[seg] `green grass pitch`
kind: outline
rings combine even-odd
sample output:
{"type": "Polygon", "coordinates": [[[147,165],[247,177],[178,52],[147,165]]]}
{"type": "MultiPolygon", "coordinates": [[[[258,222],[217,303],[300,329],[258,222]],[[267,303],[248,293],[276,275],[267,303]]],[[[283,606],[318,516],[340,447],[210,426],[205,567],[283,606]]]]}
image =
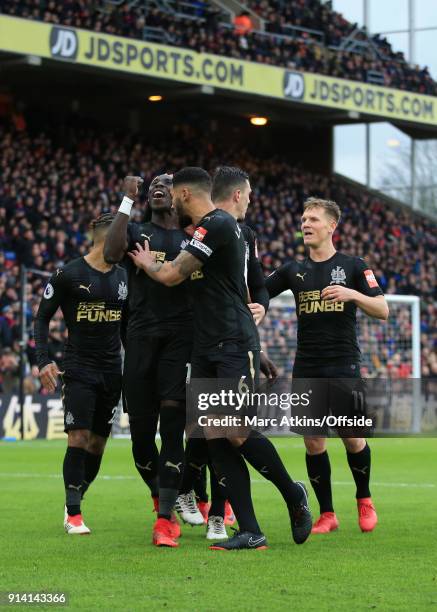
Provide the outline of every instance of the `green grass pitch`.
{"type": "MultiPolygon", "coordinates": [[[[270,483],[253,473],[253,494],[259,520],[269,540],[269,550],[231,553],[208,551],[203,528],[184,527],[179,549],[156,549],[151,544],[151,529],[154,518],[148,493],[134,469],[128,440],[110,440],[100,476],[90,489],[83,507],[84,518],[94,533],[89,537],[69,537],[63,533],[63,483],[60,475],[65,443],[47,441],[0,443],[0,591],[68,592],[69,608],[75,610],[185,610],[214,611],[230,609],[234,611],[265,610],[418,610],[437,609],[437,441],[430,439],[379,439],[372,441],[372,492],[379,516],[379,524],[372,534],[362,534],[358,528],[353,486],[342,443],[338,440],[329,441],[334,487],[334,502],[341,526],[338,532],[325,536],[314,536],[301,547],[292,543],[286,509],[279,495],[270,483]]],[[[306,481],[302,440],[281,438],[276,444],[291,474],[306,481]]],[[[313,515],[318,516],[315,499],[312,493],[310,499],[313,515]]]]}

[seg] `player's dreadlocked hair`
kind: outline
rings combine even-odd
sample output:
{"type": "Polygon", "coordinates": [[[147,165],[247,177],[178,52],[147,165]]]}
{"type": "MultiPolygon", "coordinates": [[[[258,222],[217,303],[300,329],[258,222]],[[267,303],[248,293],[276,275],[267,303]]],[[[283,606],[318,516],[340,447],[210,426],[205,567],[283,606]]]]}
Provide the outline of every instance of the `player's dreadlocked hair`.
{"type": "Polygon", "coordinates": [[[109,213],[104,213],[97,217],[98,218],[92,220],[90,224],[90,228],[93,232],[99,229],[111,224],[114,218],[115,218],[113,214],[109,213]]]}
{"type": "Polygon", "coordinates": [[[114,218],[114,215],[110,213],[104,213],[97,217],[96,219],[92,220],[89,227],[92,233],[94,243],[101,241],[106,233],[106,231],[103,231],[108,229],[114,218]]]}

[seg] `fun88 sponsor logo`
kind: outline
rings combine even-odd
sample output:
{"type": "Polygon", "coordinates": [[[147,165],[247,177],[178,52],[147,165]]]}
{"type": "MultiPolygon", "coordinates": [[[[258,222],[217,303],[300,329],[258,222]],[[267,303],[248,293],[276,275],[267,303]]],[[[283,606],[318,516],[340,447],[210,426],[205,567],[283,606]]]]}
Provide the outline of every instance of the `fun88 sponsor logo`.
{"type": "Polygon", "coordinates": [[[76,58],[78,53],[79,43],[77,35],[75,31],[70,29],[54,26],[50,32],[50,40],[49,40],[51,56],[57,59],[62,59],[70,61],[74,61],[76,58]]]}

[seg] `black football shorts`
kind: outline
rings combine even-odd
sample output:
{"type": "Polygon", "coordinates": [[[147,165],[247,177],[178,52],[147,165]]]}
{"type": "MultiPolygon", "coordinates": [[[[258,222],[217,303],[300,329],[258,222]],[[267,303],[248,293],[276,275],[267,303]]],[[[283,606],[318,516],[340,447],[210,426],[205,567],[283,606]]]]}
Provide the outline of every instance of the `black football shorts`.
{"type": "Polygon", "coordinates": [[[246,435],[245,417],[255,416],[257,412],[257,406],[247,400],[239,407],[234,403],[227,400],[228,392],[242,396],[256,392],[259,381],[260,359],[260,352],[256,350],[252,351],[243,350],[232,352],[217,352],[201,355],[194,355],[192,359],[187,411],[188,434],[198,438],[203,435],[199,429],[199,416],[204,415],[211,417],[236,417],[239,423],[214,426],[204,429],[204,434],[208,430],[207,438],[246,435]],[[223,402],[215,402],[203,412],[199,400],[206,395],[219,395],[223,392],[227,392],[223,402]]]}
{"type": "Polygon", "coordinates": [[[191,359],[192,343],[192,335],[191,330],[183,330],[159,336],[155,335],[127,338],[123,375],[123,386],[124,408],[131,418],[142,418],[148,414],[154,414],[161,400],[169,400],[185,402],[186,396],[186,381],[191,359]]]}
{"type": "Polygon", "coordinates": [[[301,399],[300,403],[292,409],[292,414],[299,418],[305,417],[312,420],[307,420],[306,425],[302,422],[291,429],[297,433],[308,436],[327,436],[330,429],[334,429],[339,437],[359,437],[370,434],[367,427],[354,425],[354,418],[366,416],[366,386],[365,381],[361,376],[359,364],[350,364],[342,366],[332,365],[334,366],[313,367],[297,364],[293,369],[292,392],[298,394],[303,398],[306,393],[305,400],[301,399]],[[314,425],[314,420],[318,420],[318,424],[314,425]]]}
{"type": "Polygon", "coordinates": [[[65,432],[73,430],[84,429],[106,438],[110,435],[112,425],[120,398],[122,382],[121,371],[117,372],[105,373],[89,369],[67,368],[62,377],[62,391],[61,395],[64,409],[64,428],[65,432]]]}

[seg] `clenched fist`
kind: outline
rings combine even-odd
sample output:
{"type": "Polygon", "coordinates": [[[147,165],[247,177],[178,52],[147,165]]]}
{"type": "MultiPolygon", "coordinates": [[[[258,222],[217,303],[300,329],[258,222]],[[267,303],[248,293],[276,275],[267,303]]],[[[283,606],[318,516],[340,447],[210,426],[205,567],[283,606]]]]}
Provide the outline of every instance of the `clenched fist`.
{"type": "Polygon", "coordinates": [[[123,190],[126,196],[134,200],[138,194],[139,188],[142,184],[144,182],[142,178],[138,176],[125,176],[123,183],[123,190]]]}

